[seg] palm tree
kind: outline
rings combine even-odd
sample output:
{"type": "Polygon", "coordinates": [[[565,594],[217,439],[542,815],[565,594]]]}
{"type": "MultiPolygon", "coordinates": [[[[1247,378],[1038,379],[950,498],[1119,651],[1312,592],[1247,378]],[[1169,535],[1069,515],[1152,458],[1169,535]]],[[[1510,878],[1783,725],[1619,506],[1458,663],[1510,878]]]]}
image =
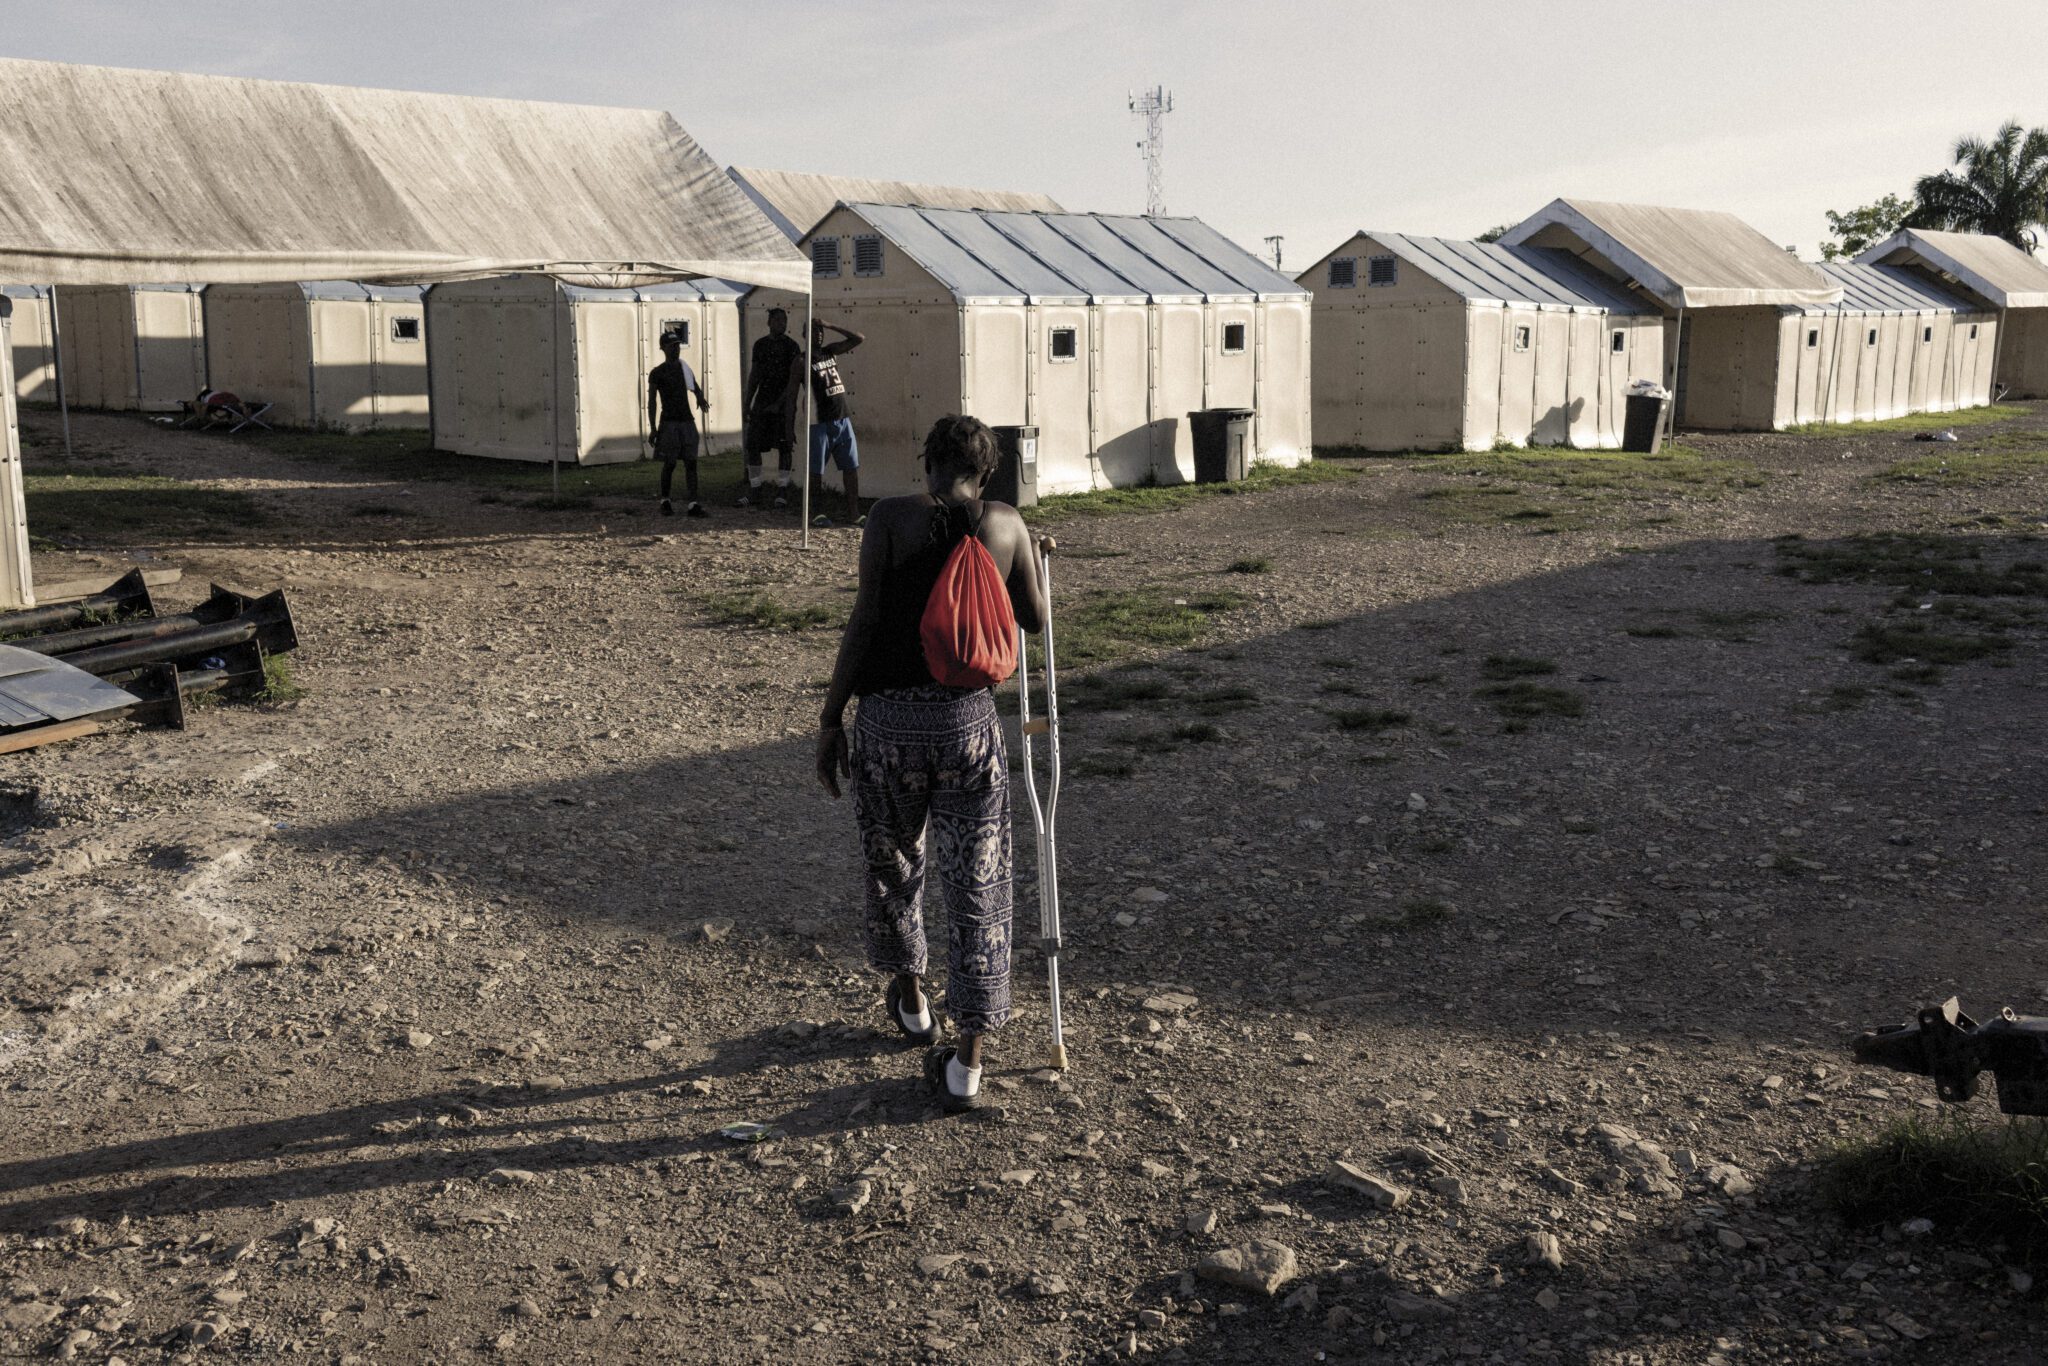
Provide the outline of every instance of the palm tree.
{"type": "Polygon", "coordinates": [[[1957,169],[1919,178],[1915,187],[1916,201],[1905,226],[1959,230],[1997,236],[2032,254],[2039,240],[2032,227],[2048,219],[2048,129],[2025,130],[2015,121],[2007,121],[1989,141],[1971,137],[1960,138],[1953,151],[1957,169]]]}

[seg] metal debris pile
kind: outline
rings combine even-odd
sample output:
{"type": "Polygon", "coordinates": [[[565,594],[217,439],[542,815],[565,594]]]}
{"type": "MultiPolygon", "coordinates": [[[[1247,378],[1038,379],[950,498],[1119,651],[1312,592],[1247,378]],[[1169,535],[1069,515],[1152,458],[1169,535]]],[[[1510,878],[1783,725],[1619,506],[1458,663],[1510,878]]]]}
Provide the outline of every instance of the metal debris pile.
{"type": "Polygon", "coordinates": [[[292,616],[282,589],[256,598],[214,585],[208,599],[186,613],[160,614],[142,570],[138,568],[94,595],[0,615],[0,755],[93,733],[119,718],[183,729],[187,719],[186,699],[208,694],[247,698],[263,693],[268,685],[267,658],[298,646],[292,616]]]}

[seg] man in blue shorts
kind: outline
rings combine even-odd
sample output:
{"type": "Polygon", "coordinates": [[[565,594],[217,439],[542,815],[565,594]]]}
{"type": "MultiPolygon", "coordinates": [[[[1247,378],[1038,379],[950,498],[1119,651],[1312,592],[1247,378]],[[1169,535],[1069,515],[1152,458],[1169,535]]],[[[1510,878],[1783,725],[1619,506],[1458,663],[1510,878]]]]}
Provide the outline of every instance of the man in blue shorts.
{"type": "MultiPolygon", "coordinates": [[[[858,527],[864,522],[859,504],[857,443],[850,415],[850,404],[836,358],[860,345],[865,338],[855,331],[814,319],[809,360],[813,402],[813,418],[809,433],[809,477],[815,480],[823,475],[828,455],[841,473],[846,496],[847,522],[858,527]],[[838,340],[826,343],[826,332],[838,333],[838,340]]],[[[832,520],[822,512],[813,518],[813,525],[830,526],[832,520]]]]}

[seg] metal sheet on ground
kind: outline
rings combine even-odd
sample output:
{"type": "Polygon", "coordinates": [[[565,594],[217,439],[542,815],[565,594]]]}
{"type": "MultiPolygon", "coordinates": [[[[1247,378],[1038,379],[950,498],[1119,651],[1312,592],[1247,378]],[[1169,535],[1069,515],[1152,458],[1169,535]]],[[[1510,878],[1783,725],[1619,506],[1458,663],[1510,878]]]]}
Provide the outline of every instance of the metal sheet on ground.
{"type": "Polygon", "coordinates": [[[133,705],[139,700],[132,694],[64,662],[19,647],[0,645],[0,731],[10,731],[101,714],[133,705]]]}

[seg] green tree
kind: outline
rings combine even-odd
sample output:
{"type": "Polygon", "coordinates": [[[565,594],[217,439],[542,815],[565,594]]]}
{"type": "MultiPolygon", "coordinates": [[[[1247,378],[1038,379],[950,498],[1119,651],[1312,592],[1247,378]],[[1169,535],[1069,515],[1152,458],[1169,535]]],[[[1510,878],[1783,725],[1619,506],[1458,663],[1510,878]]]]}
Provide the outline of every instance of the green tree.
{"type": "Polygon", "coordinates": [[[1906,220],[1906,226],[1970,231],[1999,237],[2031,253],[2039,240],[2032,228],[2048,219],[2048,129],[2024,130],[2017,121],[2007,121],[1990,140],[1962,137],[1954,147],[1955,168],[1918,179],[1915,188],[1915,203],[1906,220]]]}
{"type": "Polygon", "coordinates": [[[1514,224],[1500,224],[1490,228],[1479,234],[1475,240],[1482,243],[1491,243],[1497,241],[1513,228],[1514,224]]]}
{"type": "Polygon", "coordinates": [[[1897,231],[1903,224],[1912,207],[1910,202],[1894,194],[1887,194],[1875,202],[1841,213],[1825,210],[1830,239],[1821,245],[1823,259],[1852,258],[1897,231]]]}

